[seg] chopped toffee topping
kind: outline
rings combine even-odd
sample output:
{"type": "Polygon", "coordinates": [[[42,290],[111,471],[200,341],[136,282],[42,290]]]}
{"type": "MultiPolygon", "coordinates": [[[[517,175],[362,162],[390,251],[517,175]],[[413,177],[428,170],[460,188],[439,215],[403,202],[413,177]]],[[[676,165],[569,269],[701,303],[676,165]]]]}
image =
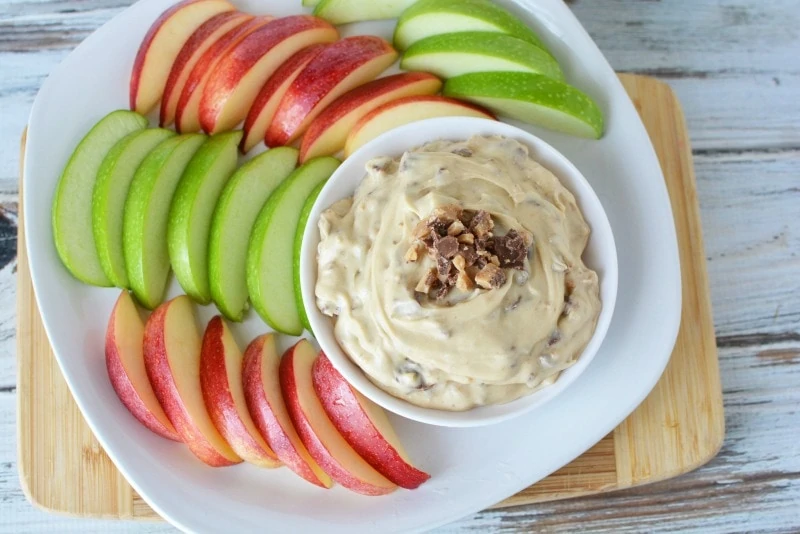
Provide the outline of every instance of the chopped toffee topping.
{"type": "Polygon", "coordinates": [[[404,257],[407,262],[415,262],[422,258],[424,248],[435,264],[417,284],[415,291],[436,300],[443,300],[454,287],[462,291],[468,291],[477,286],[488,290],[500,287],[506,283],[508,276],[503,269],[515,269],[524,273],[525,260],[533,240],[529,232],[510,229],[505,236],[494,235],[495,224],[490,214],[483,210],[474,211],[464,210],[453,203],[435,208],[428,218],[421,221],[413,230],[414,241],[404,257]]]}

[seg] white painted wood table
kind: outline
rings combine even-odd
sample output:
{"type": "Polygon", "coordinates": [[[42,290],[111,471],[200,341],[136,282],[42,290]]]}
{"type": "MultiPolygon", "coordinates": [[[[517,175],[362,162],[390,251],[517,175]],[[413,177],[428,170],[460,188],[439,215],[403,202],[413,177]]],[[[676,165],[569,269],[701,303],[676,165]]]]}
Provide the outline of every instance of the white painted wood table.
{"type": "MultiPolygon", "coordinates": [[[[577,0],[569,3],[617,70],[657,76],[675,87],[685,109],[693,143],[724,390],[727,436],[720,455],[698,471],[663,483],[608,495],[480,513],[445,528],[442,532],[589,532],[800,532],[800,3],[796,0],[577,0]]],[[[78,42],[130,3],[125,0],[0,0],[0,532],[169,532],[166,524],[79,520],[47,514],[32,507],[24,497],[17,474],[15,363],[15,301],[18,144],[35,94],[48,73],[78,42]]]]}

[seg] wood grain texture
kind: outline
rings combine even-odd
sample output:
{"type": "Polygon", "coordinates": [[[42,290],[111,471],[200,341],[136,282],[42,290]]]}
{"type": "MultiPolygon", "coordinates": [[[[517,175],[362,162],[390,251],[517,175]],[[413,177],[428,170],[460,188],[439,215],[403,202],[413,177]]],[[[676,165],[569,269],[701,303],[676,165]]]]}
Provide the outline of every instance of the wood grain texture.
{"type": "MultiPolygon", "coordinates": [[[[636,0],[573,0],[570,6],[617,70],[654,75],[670,84],[683,104],[693,146],[725,402],[726,439],[719,456],[698,470],[666,482],[604,495],[488,511],[457,522],[441,532],[700,532],[800,532],[800,409],[800,357],[800,327],[800,171],[800,37],[800,13],[795,0],[673,0],[660,2],[636,0]]],[[[0,214],[16,229],[19,138],[37,90],[47,75],[83,38],[129,4],[129,0],[0,0],[0,214]]],[[[0,532],[173,532],[166,524],[122,521],[79,520],[46,513],[31,506],[23,496],[17,471],[15,309],[17,261],[0,266],[0,532]]],[[[0,252],[15,257],[15,239],[0,240],[0,252]]]]}

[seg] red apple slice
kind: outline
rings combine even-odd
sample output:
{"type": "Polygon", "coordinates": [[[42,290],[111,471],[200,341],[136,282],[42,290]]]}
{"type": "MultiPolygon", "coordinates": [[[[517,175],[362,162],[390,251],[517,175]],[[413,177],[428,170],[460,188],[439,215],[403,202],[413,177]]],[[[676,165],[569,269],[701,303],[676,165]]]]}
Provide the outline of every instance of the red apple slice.
{"type": "Polygon", "coordinates": [[[198,458],[207,464],[215,467],[231,465],[241,462],[241,458],[237,455],[214,426],[204,403],[199,377],[201,344],[192,303],[188,296],[183,295],[164,303],[153,312],[145,325],[143,349],[146,372],[157,399],[181,438],[198,458]]]}
{"type": "Polygon", "coordinates": [[[279,459],[298,475],[311,483],[324,488],[330,488],[333,483],[331,479],[319,466],[310,455],[297,433],[291,419],[282,395],[279,380],[279,370],[280,360],[273,334],[265,334],[253,340],[247,348],[244,355],[242,378],[246,402],[256,426],[279,459]]]}
{"type": "Polygon", "coordinates": [[[260,435],[248,411],[242,385],[242,354],[233,337],[229,328],[220,316],[215,316],[208,324],[203,338],[200,363],[200,383],[207,410],[215,426],[237,454],[247,462],[263,467],[272,468],[279,467],[281,463],[276,455],[260,435]]]}
{"type": "Polygon", "coordinates": [[[388,479],[399,486],[408,489],[414,489],[430,478],[428,474],[418,469],[412,465],[385,413],[381,408],[352,388],[330,362],[324,353],[320,353],[313,366],[313,384],[318,397],[335,427],[356,452],[374,468],[388,479]]]}
{"type": "Polygon", "coordinates": [[[192,133],[200,130],[199,107],[204,89],[214,69],[227,52],[252,32],[268,23],[275,18],[268,16],[261,16],[253,19],[229,31],[218,40],[205,52],[192,69],[185,83],[178,100],[175,119],[176,129],[182,133],[192,133]]]}
{"type": "Polygon", "coordinates": [[[163,437],[176,441],[181,441],[174,427],[170,422],[158,401],[146,373],[143,352],[144,325],[138,310],[131,296],[127,291],[123,291],[117,301],[111,314],[106,335],[105,350],[107,369],[111,383],[121,401],[136,418],[150,430],[163,437]]]}
{"type": "Polygon", "coordinates": [[[238,12],[227,11],[216,15],[201,25],[191,36],[181,49],[172,66],[165,85],[164,93],[161,100],[160,115],[160,123],[162,127],[170,125],[174,121],[180,95],[193,68],[208,49],[222,37],[235,28],[253,19],[253,16],[238,12]]]}
{"type": "Polygon", "coordinates": [[[225,0],[185,0],[176,4],[160,15],[147,32],[141,44],[134,62],[130,83],[130,108],[142,114],[148,114],[161,99],[170,70],[181,49],[196,29],[212,17],[222,12],[235,10],[233,6],[225,0]]]}
{"type": "Polygon", "coordinates": [[[332,102],[344,93],[375,78],[396,60],[397,53],[388,42],[376,36],[354,36],[342,40],[328,47],[313,60],[308,65],[292,83],[281,101],[265,136],[265,143],[269,146],[287,145],[300,137],[314,118],[318,115],[332,102]]]}
{"type": "Polygon", "coordinates": [[[200,123],[205,131],[212,134],[233,128],[245,118],[260,89],[277,68],[298,51],[313,44],[334,42],[338,37],[337,30],[326,21],[309,15],[299,15],[276,19],[248,35],[225,55],[215,69],[214,74],[205,87],[200,103],[200,123]]]}
{"type": "Polygon", "coordinates": [[[442,83],[438,78],[430,74],[421,72],[409,72],[386,77],[369,82],[346,93],[328,106],[310,125],[304,135],[300,150],[300,161],[303,162],[319,156],[334,155],[344,148],[348,134],[363,116],[380,106],[403,97],[418,95],[434,95],[441,89],[442,83]]]}
{"type": "Polygon", "coordinates": [[[333,480],[352,491],[366,495],[383,495],[395,490],[396,486],[373,468],[353,449],[336,429],[327,415],[314,390],[312,379],[312,367],[317,355],[308,340],[301,340],[284,355],[280,364],[280,380],[284,398],[291,418],[300,437],[312,457],[333,480]]]}
{"type": "Polygon", "coordinates": [[[495,120],[494,116],[488,111],[477,105],[441,96],[412,96],[399,99],[388,103],[375,109],[363,117],[359,121],[349,133],[345,147],[345,157],[349,157],[355,150],[384,133],[397,127],[424,119],[451,116],[462,116],[483,118],[495,120]]]}
{"type": "Polygon", "coordinates": [[[291,84],[309,62],[319,54],[327,44],[316,44],[301,50],[280,66],[264,85],[255,100],[245,120],[244,127],[244,136],[241,143],[241,149],[244,154],[263,140],[267,129],[272,120],[280,102],[291,84]]]}

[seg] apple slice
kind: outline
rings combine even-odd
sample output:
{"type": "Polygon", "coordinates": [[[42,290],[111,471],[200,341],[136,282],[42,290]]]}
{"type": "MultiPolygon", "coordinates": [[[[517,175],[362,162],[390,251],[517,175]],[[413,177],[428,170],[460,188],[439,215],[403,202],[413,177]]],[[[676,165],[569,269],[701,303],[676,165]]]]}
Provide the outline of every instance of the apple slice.
{"type": "Polygon", "coordinates": [[[290,144],[304,132],[313,119],[334,100],[346,92],[375,78],[396,60],[397,54],[388,42],[376,36],[356,36],[343,39],[327,47],[313,59],[292,83],[280,103],[265,137],[266,146],[277,146],[290,144]]]}
{"type": "Polygon", "coordinates": [[[188,76],[180,95],[177,106],[175,120],[176,129],[180,132],[198,132],[201,128],[199,114],[200,102],[206,85],[217,65],[227,53],[249,34],[274,19],[269,16],[263,16],[252,19],[229,31],[217,41],[200,57],[188,76]]]}
{"type": "Polygon", "coordinates": [[[412,465],[390,422],[382,409],[353,388],[333,366],[324,353],[320,353],[313,365],[312,374],[315,391],[328,416],[339,432],[361,457],[390,481],[405,489],[414,489],[429,479],[430,475],[418,469],[412,465]]]}
{"type": "Polygon", "coordinates": [[[172,66],[181,49],[193,33],[205,22],[219,13],[234,10],[234,6],[226,0],[184,0],[167,9],[152,25],[143,39],[134,61],[130,83],[130,105],[131,109],[143,114],[149,113],[161,98],[172,66]]]}
{"type": "Polygon", "coordinates": [[[604,122],[602,111],[590,97],[581,91],[562,82],[540,75],[516,72],[489,72],[463,75],[449,80],[445,86],[443,94],[478,103],[501,114],[526,122],[579,137],[598,139],[603,136],[604,122]]]}
{"type": "Polygon", "coordinates": [[[310,45],[336,41],[338,34],[335,28],[322,19],[306,15],[298,15],[273,20],[248,35],[226,54],[214,70],[214,74],[205,86],[200,103],[200,122],[205,132],[214,133],[233,128],[245,118],[260,89],[277,68],[298,51],[310,45]]]}
{"type": "Polygon", "coordinates": [[[307,198],[317,185],[327,180],[341,163],[337,159],[327,157],[312,160],[293,172],[274,192],[260,211],[250,238],[247,260],[247,285],[251,301],[255,309],[265,322],[278,331],[293,335],[300,335],[303,329],[294,293],[293,247],[301,210],[307,198]]]}
{"type": "Polygon", "coordinates": [[[117,301],[109,320],[105,343],[105,353],[107,369],[112,386],[122,402],[135,418],[154,433],[174,441],[181,441],[174,427],[167,417],[157,399],[147,376],[144,362],[143,347],[144,325],[137,308],[131,296],[127,291],[123,291],[117,301]]]}
{"type": "Polygon", "coordinates": [[[362,21],[388,19],[397,18],[417,0],[383,0],[379,1],[371,0],[322,0],[315,6],[314,15],[321,17],[336,25],[362,21]]]}
{"type": "Polygon", "coordinates": [[[259,433],[248,411],[242,384],[242,354],[228,327],[220,316],[215,316],[208,324],[203,337],[200,361],[200,378],[201,388],[206,407],[213,423],[234,451],[244,460],[260,467],[273,468],[279,467],[281,463],[273,451],[259,433]]]}
{"type": "Polygon", "coordinates": [[[227,11],[216,15],[204,23],[191,35],[178,54],[172,66],[166,82],[160,108],[160,123],[161,127],[170,125],[174,121],[179,99],[190,74],[195,66],[209,48],[232,30],[253,19],[253,16],[233,11],[227,11]]]}
{"type": "Polygon", "coordinates": [[[238,144],[242,135],[241,130],[216,135],[208,139],[195,154],[186,168],[175,192],[170,209],[167,236],[169,258],[177,279],[184,291],[198,303],[207,304],[211,301],[208,271],[208,249],[211,223],[216,205],[222,191],[238,164],[238,144]]]}
{"type": "Polygon", "coordinates": [[[54,196],[52,218],[54,241],[59,257],[64,265],[74,277],[86,283],[98,286],[109,286],[113,285],[104,272],[95,244],[92,216],[92,197],[97,175],[106,155],[119,141],[132,132],[143,130],[147,125],[147,119],[134,112],[120,110],[108,114],[95,125],[80,142],[71,156],[59,180],[54,196]]]}
{"type": "Polygon", "coordinates": [[[303,303],[300,276],[300,261],[302,244],[310,213],[316,201],[326,182],[320,182],[311,192],[307,198],[302,208],[295,236],[293,254],[293,281],[294,293],[300,320],[304,328],[313,335],[313,332],[303,303]]]}
{"type": "Polygon", "coordinates": [[[399,67],[406,70],[430,72],[444,78],[449,78],[473,72],[508,71],[528,72],[545,75],[558,80],[563,80],[563,74],[559,65],[551,55],[533,44],[504,34],[485,32],[465,32],[461,33],[436,35],[417,42],[406,51],[399,67]]]}
{"type": "Polygon", "coordinates": [[[374,110],[362,118],[351,131],[347,138],[344,155],[348,157],[360,147],[384,133],[399,126],[430,118],[450,116],[462,116],[494,119],[493,115],[481,107],[453,99],[440,96],[411,96],[390,102],[374,110]]]}
{"type": "Polygon", "coordinates": [[[280,102],[290,86],[307,64],[321,52],[326,45],[318,44],[306,48],[297,53],[279,67],[262,88],[255,100],[245,120],[243,128],[245,132],[241,147],[242,152],[246,153],[264,139],[267,129],[272,121],[280,102]]]}
{"type": "Polygon", "coordinates": [[[229,320],[242,321],[247,304],[248,293],[246,280],[248,243],[257,217],[267,199],[295,168],[297,161],[297,149],[281,147],[262,153],[241,167],[231,178],[222,193],[216,207],[212,221],[208,250],[209,280],[211,296],[219,309],[229,320]]]}
{"type": "Polygon", "coordinates": [[[394,46],[403,51],[418,41],[435,35],[473,31],[502,33],[531,43],[542,49],[547,50],[541,40],[521,19],[490,0],[419,0],[402,14],[395,29],[394,46]]]}
{"type": "Polygon", "coordinates": [[[395,490],[396,486],[367,463],[353,448],[338,431],[327,415],[314,389],[312,378],[312,367],[317,355],[308,340],[301,340],[284,355],[280,364],[280,381],[285,401],[296,430],[311,456],[332,479],[346,488],[365,495],[385,495],[395,490]]]}
{"type": "Polygon", "coordinates": [[[215,427],[205,405],[200,382],[201,341],[191,300],[183,295],[164,303],[153,312],[145,325],[143,350],[146,372],[158,400],[180,437],[200,460],[213,467],[232,465],[242,461],[215,427]]]}
{"type": "Polygon", "coordinates": [[[92,207],[93,229],[95,243],[101,264],[106,275],[115,286],[122,288],[130,288],[126,271],[123,247],[123,215],[128,191],[136,171],[145,158],[158,144],[175,135],[174,132],[161,129],[147,129],[131,133],[116,144],[107,155],[100,168],[93,193],[92,207]]]}
{"type": "Polygon", "coordinates": [[[279,377],[279,369],[280,361],[273,334],[265,334],[253,340],[247,348],[244,355],[242,378],[245,398],[249,411],[258,430],[281,461],[294,472],[311,483],[326,489],[331,487],[333,483],[331,479],[319,466],[309,454],[298,435],[292,422],[281,392],[279,377]]]}
{"type": "Polygon", "coordinates": [[[346,93],[328,106],[310,125],[303,138],[300,150],[300,163],[316,157],[335,154],[344,148],[347,136],[362,117],[376,108],[399,98],[417,95],[432,95],[438,92],[442,85],[438,78],[428,73],[415,72],[397,74],[369,82],[346,93]]]}
{"type": "Polygon", "coordinates": [[[184,170],[192,157],[207,137],[200,134],[186,134],[168,139],[156,147],[145,159],[137,170],[129,189],[123,214],[123,246],[126,270],[131,289],[139,302],[150,310],[162,303],[170,269],[167,242],[167,229],[169,209],[173,195],[184,170]]]}

